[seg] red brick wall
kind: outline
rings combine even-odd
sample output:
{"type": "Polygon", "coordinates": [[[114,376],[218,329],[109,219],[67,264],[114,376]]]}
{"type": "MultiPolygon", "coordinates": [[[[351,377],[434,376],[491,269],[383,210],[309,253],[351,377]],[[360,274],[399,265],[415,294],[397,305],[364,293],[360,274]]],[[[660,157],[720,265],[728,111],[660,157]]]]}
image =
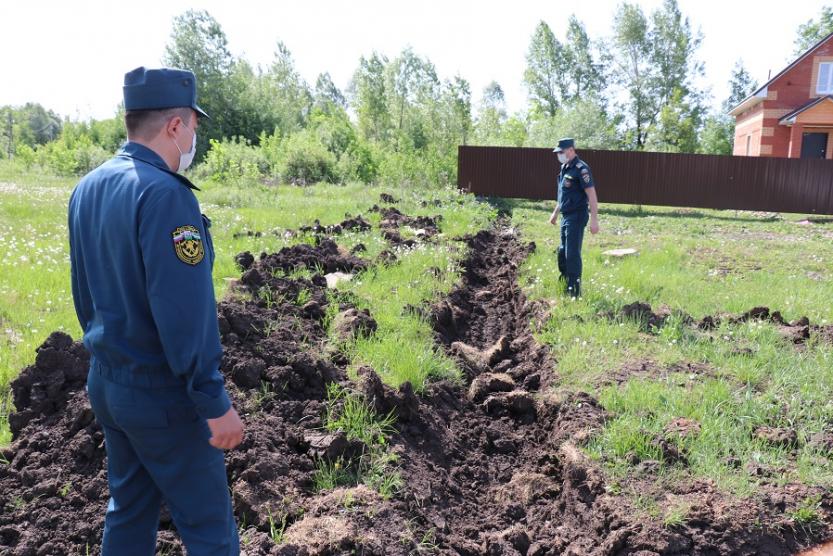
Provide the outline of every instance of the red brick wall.
{"type": "Polygon", "coordinates": [[[762,119],[761,119],[763,108],[762,103],[743,113],[736,118],[735,134],[733,155],[740,156],[760,156],[762,125],[762,119]],[[751,137],[751,141],[747,142],[747,137],[751,137]],[[747,152],[747,144],[749,147],[749,152],[747,152]]]}
{"type": "MultiPolygon", "coordinates": [[[[814,52],[768,86],[768,98],[763,102],[764,118],[762,124],[763,136],[761,140],[761,155],[766,156],[787,157],[790,153],[790,140],[791,132],[790,128],[779,124],[779,120],[785,115],[806,103],[810,100],[817,97],[814,79],[814,68],[820,57],[833,57],[833,37],[814,52]]],[[[794,156],[798,156],[800,145],[792,150],[794,156]]]]}

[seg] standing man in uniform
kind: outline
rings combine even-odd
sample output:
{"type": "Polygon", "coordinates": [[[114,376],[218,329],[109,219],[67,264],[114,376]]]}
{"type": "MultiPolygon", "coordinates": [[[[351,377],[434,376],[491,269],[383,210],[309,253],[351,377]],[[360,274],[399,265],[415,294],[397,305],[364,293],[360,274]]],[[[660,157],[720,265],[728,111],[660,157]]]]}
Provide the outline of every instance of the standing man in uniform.
{"type": "Polygon", "coordinates": [[[551,224],[556,225],[559,212],[562,216],[561,229],[561,242],[558,252],[558,265],[561,277],[566,284],[567,293],[573,298],[581,296],[581,282],[582,268],[581,251],[585,228],[589,217],[591,234],[599,233],[598,214],[598,202],[594,183],[590,169],[576,154],[574,140],[568,137],[560,140],[554,150],[561,165],[558,181],[557,204],[549,220],[551,224]]]}
{"type": "Polygon", "coordinates": [[[243,425],[228,396],[219,369],[222,355],[212,278],[214,251],[209,231],[210,221],[202,215],[190,181],[181,175],[194,158],[198,117],[208,117],[196,104],[196,79],[188,70],[138,68],[125,75],[123,92],[128,141],[115,157],[84,177],[71,194],[68,218],[73,298],[87,348],[92,355],[87,387],[92,408],[105,433],[110,499],[105,519],[102,550],[104,556],[152,556],[155,552],[161,501],[165,501],[190,556],[226,556],[239,554],[239,541],[228,488],[223,451],[234,448],[242,441],[243,425]]]}

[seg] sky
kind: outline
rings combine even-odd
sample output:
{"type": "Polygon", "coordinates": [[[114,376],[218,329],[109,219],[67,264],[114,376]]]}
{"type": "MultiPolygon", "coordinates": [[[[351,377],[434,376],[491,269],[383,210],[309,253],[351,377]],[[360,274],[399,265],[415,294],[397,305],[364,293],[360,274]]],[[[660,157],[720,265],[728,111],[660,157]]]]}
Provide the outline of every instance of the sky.
{"type": "MultiPolygon", "coordinates": [[[[474,100],[478,100],[484,87],[494,79],[503,87],[510,112],[525,110],[528,98],[522,81],[529,40],[538,22],[544,19],[560,39],[564,39],[568,17],[573,12],[585,24],[591,38],[609,36],[616,7],[622,0],[584,0],[578,3],[534,0],[475,1],[315,0],[250,1],[246,0],[145,0],[141,2],[92,1],[0,0],[0,105],[38,102],[62,115],[77,119],[112,117],[120,100],[123,74],[136,66],[158,67],[171,32],[172,18],[188,9],[205,9],[218,20],[227,35],[230,52],[263,67],[271,62],[278,40],[288,45],[301,76],[313,85],[318,74],[328,70],[339,88],[346,88],[361,56],[377,51],[392,58],[408,45],[434,63],[441,79],[460,74],[471,83],[474,100]]],[[[740,59],[761,84],[793,60],[797,26],[819,15],[823,0],[793,0],[788,4],[771,0],[679,0],[680,9],[704,36],[698,56],[705,64],[705,75],[698,85],[710,92],[712,104],[717,107],[728,94],[728,82],[734,63],[740,59]]],[[[648,14],[661,4],[661,0],[633,0],[648,14]]]]}

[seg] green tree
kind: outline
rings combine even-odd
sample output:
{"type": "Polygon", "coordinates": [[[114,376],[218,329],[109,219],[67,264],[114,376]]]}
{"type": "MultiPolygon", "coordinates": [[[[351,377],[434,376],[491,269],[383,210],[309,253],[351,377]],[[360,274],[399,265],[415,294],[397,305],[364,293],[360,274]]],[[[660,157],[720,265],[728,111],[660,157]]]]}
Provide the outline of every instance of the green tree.
{"type": "Polygon", "coordinates": [[[500,139],[499,137],[498,145],[518,147],[524,146],[527,141],[528,133],[527,125],[519,116],[515,115],[508,118],[501,128],[500,139]]]}
{"type": "Polygon", "coordinates": [[[526,58],[527,66],[524,76],[524,82],[528,90],[533,111],[551,117],[555,115],[562,100],[567,92],[567,84],[564,77],[568,68],[564,47],[555,36],[547,23],[540,21],[536,28],[532,37],[526,58]]]}
{"type": "Polygon", "coordinates": [[[196,75],[198,86],[198,102],[211,118],[202,122],[198,136],[198,151],[197,156],[200,160],[207,151],[210,139],[219,139],[243,134],[239,126],[238,98],[240,91],[233,85],[239,85],[240,81],[231,79],[235,65],[235,60],[228,49],[226,36],[219,23],[206,10],[189,10],[174,18],[172,32],[163,56],[163,62],[166,66],[188,69],[196,75]]]}
{"type": "Polygon", "coordinates": [[[447,147],[456,153],[456,146],[468,144],[473,127],[472,116],[471,88],[468,81],[457,75],[452,80],[445,83],[443,88],[442,99],[444,125],[447,147]]]}
{"type": "Polygon", "coordinates": [[[60,136],[62,125],[61,117],[51,110],[47,110],[40,104],[31,102],[19,107],[9,106],[0,107],[0,135],[3,139],[0,148],[7,154],[14,153],[17,145],[25,145],[29,147],[34,147],[45,144],[56,139],[60,136]]]}
{"type": "Polygon", "coordinates": [[[507,118],[504,92],[497,82],[493,81],[485,87],[479,105],[477,118],[474,127],[474,143],[481,145],[500,145],[502,128],[507,118]]]}
{"type": "Polygon", "coordinates": [[[700,135],[698,152],[702,154],[727,155],[731,155],[733,151],[734,135],[735,124],[734,119],[724,114],[714,114],[706,117],[703,128],[700,135]]]}
{"type": "Polygon", "coordinates": [[[746,69],[742,60],[737,60],[733,69],[729,84],[730,88],[730,94],[723,104],[724,111],[728,112],[744,100],[758,88],[758,83],[752,78],[750,73],[746,69]]]}
{"type": "Polygon", "coordinates": [[[691,125],[695,131],[701,126],[703,107],[702,93],[695,88],[692,80],[703,73],[703,64],[696,59],[696,52],[702,41],[702,34],[693,30],[689,21],[680,11],[676,0],[665,0],[662,5],[647,18],[638,6],[625,3],[620,6],[614,20],[614,33],[611,51],[619,83],[627,98],[624,109],[629,127],[627,142],[632,148],[643,149],[648,145],[651,134],[655,132],[660,136],[650,141],[651,149],[668,150],[689,149],[691,144],[688,138],[675,137],[675,133],[687,132],[691,125]],[[675,117],[682,118],[681,122],[674,121],[675,117]]]}
{"type": "Polygon", "coordinates": [[[812,19],[799,26],[795,43],[795,54],[798,55],[803,53],[827,36],[833,32],[833,6],[823,6],[819,15],[818,20],[812,19]]]}
{"type": "Polygon", "coordinates": [[[736,106],[758,88],[758,84],[754,81],[741,60],[738,60],[733,68],[729,84],[730,91],[729,95],[722,104],[720,112],[712,114],[705,118],[704,125],[700,135],[698,152],[705,154],[731,155],[733,151],[735,126],[735,119],[727,113],[736,106]]]}
{"type": "Polygon", "coordinates": [[[592,51],[592,44],[585,27],[575,16],[571,15],[569,20],[565,42],[563,46],[566,64],[566,74],[571,86],[562,97],[565,101],[573,101],[580,98],[594,97],[598,98],[604,86],[602,67],[597,61],[592,51]]]}
{"type": "Polygon", "coordinates": [[[440,85],[434,65],[428,60],[418,56],[409,48],[407,48],[385,68],[386,82],[385,88],[394,132],[395,148],[402,150],[412,147],[418,149],[427,145],[429,136],[435,128],[438,112],[438,103],[440,95],[440,85]]]}
{"type": "Polygon", "coordinates": [[[271,103],[278,117],[279,127],[283,135],[288,135],[303,128],[312,105],[313,98],[309,88],[296,69],[292,55],[284,43],[278,41],[273,61],[265,75],[271,95],[271,103]]]}
{"type": "Polygon", "coordinates": [[[228,133],[233,133],[232,137],[223,137],[230,139],[234,137],[244,140],[243,144],[249,143],[258,144],[261,132],[273,133],[276,129],[280,134],[281,124],[281,118],[278,110],[279,106],[274,101],[274,92],[266,75],[259,69],[255,69],[245,60],[236,60],[230,78],[229,89],[235,92],[236,98],[234,110],[233,131],[229,129],[228,133]]]}
{"type": "Polygon", "coordinates": [[[623,89],[628,98],[623,110],[627,115],[627,122],[630,128],[628,133],[630,145],[639,149],[643,148],[654,110],[655,98],[652,90],[651,65],[651,43],[649,35],[649,22],[639,6],[625,3],[618,8],[614,18],[614,33],[610,50],[612,61],[616,67],[614,74],[619,84],[623,89]]]}
{"type": "Polygon", "coordinates": [[[650,150],[658,152],[693,153],[698,150],[698,129],[700,128],[702,119],[700,109],[692,106],[685,100],[683,89],[676,89],[669,100],[665,102],[660,110],[653,132],[647,140],[646,147],[650,150]]]}
{"type": "Polygon", "coordinates": [[[362,56],[358,68],[354,74],[349,91],[351,105],[357,116],[359,130],[364,138],[375,141],[383,141],[387,138],[390,128],[391,118],[387,99],[385,81],[385,68],[388,62],[385,57],[375,52],[368,58],[362,56]]]}
{"type": "Polygon", "coordinates": [[[317,77],[313,96],[316,107],[329,111],[334,107],[347,109],[347,102],[345,96],[332,80],[330,73],[326,72],[321,74],[317,77]]]}
{"type": "Polygon", "coordinates": [[[579,148],[602,149],[616,149],[620,145],[617,130],[617,120],[608,115],[602,102],[596,97],[592,96],[588,98],[579,98],[564,105],[554,117],[536,119],[531,123],[526,145],[534,147],[553,147],[562,137],[574,137],[579,148]]]}

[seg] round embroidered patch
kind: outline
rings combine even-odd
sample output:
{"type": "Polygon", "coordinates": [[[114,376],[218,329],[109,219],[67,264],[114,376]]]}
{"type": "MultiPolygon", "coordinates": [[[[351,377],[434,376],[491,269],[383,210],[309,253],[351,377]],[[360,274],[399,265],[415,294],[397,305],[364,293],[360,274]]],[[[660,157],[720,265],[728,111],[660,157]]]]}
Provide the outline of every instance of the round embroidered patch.
{"type": "Polygon", "coordinates": [[[195,226],[189,225],[176,228],[173,232],[172,237],[176,254],[179,259],[185,263],[192,265],[196,265],[204,259],[204,248],[199,231],[195,226]]]}

